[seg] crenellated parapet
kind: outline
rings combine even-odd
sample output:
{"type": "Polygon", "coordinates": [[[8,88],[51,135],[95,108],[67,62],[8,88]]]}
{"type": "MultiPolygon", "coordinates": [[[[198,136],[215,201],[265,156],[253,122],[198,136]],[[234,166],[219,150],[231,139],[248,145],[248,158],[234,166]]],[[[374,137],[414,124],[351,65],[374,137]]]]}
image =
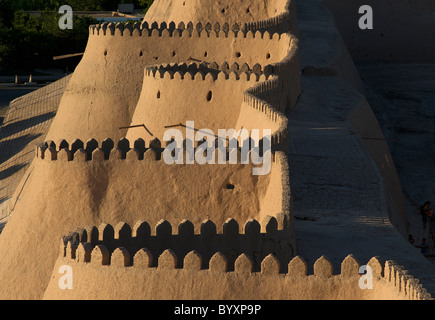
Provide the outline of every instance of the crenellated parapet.
{"type": "MultiPolygon", "coordinates": [[[[96,139],[90,139],[85,143],[78,139],[71,143],[63,139],[57,142],[49,141],[35,147],[35,155],[37,159],[48,161],[58,161],[62,162],[79,161],[98,161],[121,160],[158,161],[162,161],[165,148],[159,139],[155,139],[147,143],[142,139],[138,139],[132,143],[128,139],[124,138],[115,143],[112,139],[108,138],[99,143],[96,139]]],[[[180,147],[179,151],[196,154],[201,151],[208,158],[215,158],[215,163],[223,164],[228,163],[237,156],[237,163],[247,164],[252,163],[252,159],[263,156],[263,148],[264,142],[262,138],[257,142],[248,136],[246,140],[241,141],[241,136],[231,139],[216,136],[212,138],[215,147],[210,151],[207,140],[197,141],[192,141],[185,139],[180,147]],[[223,146],[219,147],[222,142],[223,146]]],[[[278,146],[282,141],[281,137],[278,132],[278,135],[271,135],[271,160],[273,163],[282,161],[276,154],[278,146]]],[[[165,143],[168,146],[174,141],[170,141],[165,143]]]]}
{"type": "Polygon", "coordinates": [[[212,63],[192,61],[188,63],[181,63],[163,64],[145,67],[145,75],[151,77],[163,79],[190,80],[203,80],[210,79],[214,81],[221,80],[233,80],[250,81],[254,83],[259,82],[263,82],[273,77],[269,66],[263,67],[258,63],[251,67],[246,63],[239,65],[236,61],[230,64],[226,62],[219,64],[215,62],[212,63]]]}
{"type": "MultiPolygon", "coordinates": [[[[151,281],[157,274],[164,273],[165,277],[172,278],[171,274],[183,277],[184,273],[190,274],[195,273],[194,278],[201,279],[200,283],[212,283],[217,281],[229,286],[230,291],[234,284],[244,287],[266,286],[271,283],[281,299],[287,298],[298,299],[315,298],[329,299],[341,293],[341,299],[377,298],[387,294],[394,299],[421,300],[434,300],[421,283],[406,270],[395,262],[390,260],[385,262],[378,257],[371,258],[366,264],[364,270],[370,269],[370,279],[366,278],[368,274],[361,270],[362,265],[354,255],[347,256],[341,263],[339,272],[335,274],[333,265],[327,257],[323,256],[316,260],[312,267],[313,272],[309,274],[307,262],[300,256],[293,257],[287,261],[283,261],[271,251],[266,251],[259,257],[253,257],[249,250],[235,253],[229,256],[226,252],[219,251],[205,256],[199,251],[195,249],[185,251],[181,254],[175,250],[168,248],[163,250],[157,254],[145,247],[133,252],[125,247],[118,247],[112,250],[103,244],[92,245],[88,242],[82,242],[77,245],[70,241],[65,244],[62,240],[61,251],[61,260],[77,268],[87,265],[97,268],[107,268],[105,272],[113,272],[120,275],[120,270],[131,270],[124,274],[127,278],[136,272],[142,273],[147,271],[146,276],[151,281]],[[334,289],[328,293],[316,292],[316,288],[326,291],[334,289]],[[370,288],[365,288],[361,286],[369,284],[370,288]]],[[[194,289],[200,290],[201,286],[188,277],[186,286],[193,285],[194,289]]],[[[257,297],[256,293],[252,292],[250,297],[257,297]]],[[[128,233],[124,231],[124,237],[128,233]]]]}
{"type": "Polygon", "coordinates": [[[267,30],[275,32],[284,33],[290,32],[295,35],[299,35],[299,31],[296,11],[296,2],[293,0],[288,0],[285,6],[284,12],[274,17],[248,23],[247,22],[246,29],[249,30],[267,30]]]}
{"type": "MultiPolygon", "coordinates": [[[[57,147],[53,141],[48,141],[41,145],[35,146],[35,155],[37,159],[48,161],[70,162],[73,161],[95,161],[124,160],[155,161],[161,161],[165,149],[161,145],[145,147],[145,141],[141,139],[136,140],[131,148],[128,139],[123,139],[119,141],[116,147],[111,139],[106,139],[102,143],[100,148],[97,141],[93,146],[94,139],[91,144],[88,140],[85,147],[82,141],[78,139],[69,146],[69,143],[64,140],[60,141],[57,147]]],[[[196,154],[201,151],[207,159],[215,159],[215,162],[207,162],[214,164],[222,164],[229,163],[236,164],[234,160],[230,162],[231,159],[237,159],[237,163],[247,164],[253,163],[251,159],[257,159],[258,156],[262,157],[262,147],[263,141],[260,139],[259,146],[255,145],[255,141],[248,139],[241,143],[236,139],[227,140],[227,146],[220,148],[219,143],[220,137],[214,141],[215,147],[211,153],[207,147],[207,142],[189,141],[185,139],[182,146],[179,151],[196,154]]],[[[278,146],[283,141],[278,134],[271,137],[272,147],[271,160],[274,164],[282,158],[277,157],[274,145],[278,146]]],[[[160,143],[158,138],[151,143],[160,143]]],[[[167,141],[167,146],[171,143],[167,141]]]]}
{"type": "MultiPolygon", "coordinates": [[[[171,37],[190,38],[194,37],[201,38],[203,37],[208,38],[212,37],[219,38],[226,38],[230,37],[234,38],[265,39],[280,41],[282,37],[287,39],[289,34],[270,31],[264,27],[257,29],[250,29],[247,23],[241,26],[237,24],[230,26],[227,22],[221,26],[219,23],[212,24],[208,23],[204,26],[200,23],[195,25],[191,22],[186,23],[182,22],[177,25],[173,22],[167,23],[163,21],[160,25],[156,22],[149,24],[145,22],[141,25],[138,23],[133,24],[120,22],[116,23],[104,23],[89,26],[90,36],[109,36],[132,37],[157,37],[162,38],[171,37]]],[[[257,21],[249,24],[250,25],[258,24],[257,21]]]]}
{"type": "MultiPolygon", "coordinates": [[[[247,89],[243,94],[243,103],[253,112],[259,114],[261,118],[265,120],[262,127],[277,128],[279,129],[272,132],[272,140],[273,150],[286,150],[286,145],[288,132],[287,128],[288,120],[284,113],[286,109],[286,102],[282,94],[283,84],[279,77],[273,74],[273,67],[270,65],[263,67],[258,63],[251,67],[246,63],[240,66],[238,63],[229,64],[225,62],[219,65],[218,63],[192,62],[191,63],[169,64],[150,66],[145,69],[145,76],[160,79],[172,80],[209,81],[217,82],[226,81],[239,81],[252,82],[252,86],[247,89]]],[[[244,127],[250,127],[245,122],[244,127]]],[[[162,86],[170,87],[170,84],[162,86]]]]}
{"type": "MultiPolygon", "coordinates": [[[[385,261],[383,272],[383,280],[392,286],[394,286],[399,293],[403,295],[408,299],[413,300],[433,300],[433,298],[420,282],[420,280],[411,275],[404,267],[392,260],[385,261]]],[[[379,271],[380,269],[383,266],[378,266],[379,271]]]]}
{"type": "MultiPolygon", "coordinates": [[[[238,89],[240,96],[237,101],[241,102],[243,93],[244,102],[255,112],[253,116],[261,122],[256,113],[264,114],[265,123],[269,128],[273,127],[273,137],[275,149],[286,151],[286,118],[283,113],[294,104],[300,92],[299,52],[297,39],[291,29],[296,29],[294,1],[288,1],[284,13],[266,20],[239,24],[218,23],[166,22],[121,23],[106,23],[90,27],[90,36],[114,36],[159,38],[144,42],[131,40],[133,47],[137,47],[138,60],[151,62],[145,69],[145,76],[163,81],[172,80],[213,81],[217,86],[224,81],[239,81],[238,86],[244,86],[243,82],[251,82],[255,84],[271,80],[278,95],[271,100],[264,99],[249,92],[245,92],[245,87],[238,89]],[[151,54],[149,50],[142,49],[149,43],[166,43],[172,53],[172,57],[161,57],[161,53],[151,54]],[[180,47],[180,40],[167,38],[183,38],[195,44],[195,52],[189,53],[180,47]],[[227,53],[231,55],[223,60],[221,55],[216,53],[216,48],[233,48],[227,53]],[[175,63],[153,65],[154,61],[179,61],[175,63]],[[253,47],[261,48],[261,52],[250,52],[253,47]],[[272,26],[284,26],[281,31],[272,26]],[[286,51],[282,47],[288,48],[288,55],[284,56],[286,51]],[[258,54],[259,58],[252,58],[258,54]],[[233,47],[232,41],[236,42],[233,47]]],[[[175,95],[173,87],[159,88],[165,84],[155,84],[156,96],[160,98],[160,91],[169,91],[171,97],[175,95]]],[[[198,101],[209,102],[215,92],[211,90],[198,97],[198,101]],[[207,99],[200,99],[206,95],[207,99]]],[[[189,90],[189,83],[185,81],[176,88],[180,90],[189,90]]],[[[103,50],[105,59],[112,59],[111,48],[103,50]]],[[[221,86],[214,97],[220,99],[224,90],[221,86]]],[[[275,94],[263,92],[263,96],[275,94]]],[[[134,132],[132,138],[138,137],[134,132]]],[[[155,102],[162,104],[163,100],[155,102]]]]}
{"type": "Polygon", "coordinates": [[[287,118],[279,109],[279,102],[280,92],[282,88],[281,83],[277,77],[274,77],[268,80],[263,81],[255,85],[247,90],[244,95],[244,102],[254,109],[263,112],[266,118],[272,121],[279,122],[286,122],[287,118]]]}
{"type": "Polygon", "coordinates": [[[286,151],[288,147],[288,117],[282,112],[285,112],[285,103],[281,101],[282,82],[276,77],[272,77],[271,79],[256,84],[244,93],[244,105],[246,106],[254,112],[259,113],[267,120],[276,124],[277,129],[272,134],[273,150],[279,150],[286,151]]]}
{"type": "Polygon", "coordinates": [[[61,245],[61,256],[82,263],[91,263],[99,265],[116,265],[124,267],[132,266],[162,267],[159,257],[168,250],[177,258],[173,262],[173,268],[182,268],[187,266],[183,262],[190,256],[192,251],[201,256],[200,269],[214,266],[216,253],[221,256],[225,256],[225,271],[237,269],[239,256],[243,254],[250,257],[252,265],[250,270],[257,271],[261,269],[261,262],[268,254],[273,253],[284,266],[293,257],[295,253],[288,238],[289,234],[289,222],[287,216],[275,217],[267,216],[259,223],[256,219],[251,219],[246,222],[242,229],[237,221],[230,218],[219,228],[209,219],[196,226],[188,220],[184,220],[176,226],[172,226],[168,221],[162,220],[153,228],[146,222],[140,220],[132,228],[128,223],[120,222],[114,227],[109,224],[102,224],[98,227],[94,226],[87,226],[70,233],[62,238],[61,245]],[[117,259],[121,257],[122,263],[117,259]],[[146,264],[143,259],[148,259],[146,264]]]}
{"type": "Polygon", "coordinates": [[[130,141],[124,138],[115,143],[112,139],[108,138],[99,143],[96,139],[90,139],[85,143],[78,139],[71,143],[63,139],[56,142],[47,140],[44,144],[36,146],[36,156],[38,159],[52,161],[87,161],[123,160],[127,159],[142,160],[147,160],[156,161],[161,160],[162,146],[160,139],[155,139],[147,143],[142,139],[138,139],[131,144],[130,141]]]}
{"type": "Polygon", "coordinates": [[[286,33],[293,30],[297,35],[297,24],[295,3],[293,0],[289,0],[286,4],[284,11],[276,16],[256,21],[235,23],[231,23],[225,22],[221,23],[217,22],[200,22],[184,21],[176,23],[173,21],[166,22],[148,21],[145,20],[141,23],[137,22],[133,24],[129,23],[106,23],[90,26],[91,34],[116,35],[126,36],[141,35],[146,35],[151,36],[154,32],[161,35],[167,31],[170,35],[179,34],[186,30],[191,35],[198,33],[204,32],[209,36],[214,33],[226,36],[231,32],[235,34],[242,33],[245,37],[248,32],[253,33],[257,31],[264,32],[268,30],[278,33],[286,33]]]}

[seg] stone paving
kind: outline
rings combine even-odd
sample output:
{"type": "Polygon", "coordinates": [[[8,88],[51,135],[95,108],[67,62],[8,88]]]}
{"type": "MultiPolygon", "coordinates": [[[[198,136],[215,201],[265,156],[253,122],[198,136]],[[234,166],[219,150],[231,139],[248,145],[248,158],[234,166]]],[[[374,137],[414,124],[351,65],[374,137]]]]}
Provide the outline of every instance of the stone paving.
{"type": "Polygon", "coordinates": [[[298,1],[298,9],[301,34],[302,94],[296,106],[288,112],[290,141],[289,165],[298,252],[307,261],[310,273],[315,260],[324,255],[330,259],[336,273],[340,273],[340,264],[347,255],[352,254],[364,265],[371,257],[378,256],[385,260],[395,260],[419,280],[433,296],[435,292],[435,267],[391,224],[387,208],[383,178],[374,161],[365,147],[362,139],[351,125],[349,119],[351,114],[366,98],[356,86],[334,70],[340,70],[343,57],[340,46],[340,37],[334,26],[333,18],[321,6],[321,0],[298,1]],[[316,32],[315,25],[322,26],[323,39],[313,46],[311,34],[316,32]],[[331,48],[338,50],[336,54],[332,53],[331,48]]]}
{"type": "Polygon", "coordinates": [[[4,224],[7,220],[9,213],[8,207],[9,201],[27,170],[34,157],[34,153],[35,145],[43,142],[58,108],[61,98],[71,76],[68,76],[38,90],[18,98],[12,101],[0,131],[0,223],[4,224]]]}
{"type": "Polygon", "coordinates": [[[427,238],[431,246],[431,252],[435,254],[435,237],[429,233],[435,230],[434,221],[430,230],[428,222],[426,229],[423,229],[422,219],[418,209],[425,201],[431,201],[434,209],[435,198],[435,64],[418,64],[414,63],[400,64],[361,63],[357,66],[366,87],[367,97],[379,121],[383,132],[386,137],[403,186],[407,209],[409,224],[409,233],[413,236],[416,245],[420,245],[423,238],[427,238]]]}

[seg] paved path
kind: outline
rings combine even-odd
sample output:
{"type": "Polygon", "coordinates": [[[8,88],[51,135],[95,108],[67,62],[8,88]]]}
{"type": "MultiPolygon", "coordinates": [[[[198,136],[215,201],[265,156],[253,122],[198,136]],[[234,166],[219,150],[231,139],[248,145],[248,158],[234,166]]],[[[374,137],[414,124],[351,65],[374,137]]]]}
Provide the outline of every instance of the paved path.
{"type": "Polygon", "coordinates": [[[340,40],[331,16],[320,4],[318,0],[298,1],[298,6],[301,36],[302,70],[309,66],[309,72],[304,72],[302,78],[303,92],[297,105],[288,113],[291,142],[289,159],[290,171],[290,182],[294,208],[296,236],[298,241],[299,254],[306,259],[311,273],[313,264],[320,256],[325,255],[333,262],[335,272],[340,273],[340,264],[348,254],[353,254],[364,265],[372,256],[379,256],[385,260],[394,260],[403,265],[412,275],[416,276],[430,293],[435,297],[435,267],[412,246],[407,241],[390,222],[385,198],[383,178],[361,139],[349,123],[348,119],[351,113],[365,98],[356,88],[355,81],[352,86],[343,76],[343,72],[330,72],[341,69],[342,54],[333,50],[340,50],[340,40]],[[318,27],[322,27],[322,37],[315,36],[318,27]],[[318,43],[312,43],[317,37],[318,43]]]}
{"type": "Polygon", "coordinates": [[[19,97],[32,92],[44,86],[42,85],[15,85],[9,84],[11,85],[0,84],[0,125],[2,125],[3,121],[7,114],[9,107],[9,103],[13,100],[19,97]]]}
{"type": "MultiPolygon", "coordinates": [[[[427,201],[432,201],[432,209],[435,203],[435,64],[383,64],[366,63],[356,65],[366,86],[367,97],[378,119],[384,134],[388,140],[389,146],[401,180],[406,202],[409,222],[409,232],[414,236],[416,246],[421,244],[423,238],[430,239],[433,254],[435,250],[435,239],[430,237],[429,227],[423,230],[422,220],[417,208],[427,201]]],[[[435,231],[435,225],[431,229],[435,231]]]]}
{"type": "Polygon", "coordinates": [[[18,98],[11,102],[9,111],[0,130],[0,218],[5,218],[8,214],[7,208],[11,197],[34,157],[34,146],[39,143],[43,142],[47,132],[56,113],[62,96],[70,77],[70,75],[56,82],[31,93],[18,98]]]}
{"type": "Polygon", "coordinates": [[[27,94],[32,92],[41,88],[46,85],[26,85],[4,84],[0,84],[0,108],[2,108],[9,107],[9,103],[13,100],[27,94]]]}

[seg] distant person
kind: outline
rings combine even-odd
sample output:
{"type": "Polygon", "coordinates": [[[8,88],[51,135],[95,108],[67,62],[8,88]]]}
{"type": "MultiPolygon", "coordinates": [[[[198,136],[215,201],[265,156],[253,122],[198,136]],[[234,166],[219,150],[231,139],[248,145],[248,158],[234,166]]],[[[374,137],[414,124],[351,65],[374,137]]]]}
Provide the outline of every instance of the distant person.
{"type": "Polygon", "coordinates": [[[413,245],[414,245],[414,241],[415,242],[413,237],[410,233],[409,236],[408,240],[409,238],[409,243],[413,245]]]}
{"type": "Polygon", "coordinates": [[[420,247],[421,249],[421,253],[424,255],[428,253],[429,245],[428,247],[427,240],[424,238],[420,247]]]}
{"type": "Polygon", "coordinates": [[[433,216],[433,211],[430,207],[431,202],[427,201],[424,205],[420,207],[420,214],[422,215],[423,229],[426,229],[427,221],[427,220],[433,216]]]}

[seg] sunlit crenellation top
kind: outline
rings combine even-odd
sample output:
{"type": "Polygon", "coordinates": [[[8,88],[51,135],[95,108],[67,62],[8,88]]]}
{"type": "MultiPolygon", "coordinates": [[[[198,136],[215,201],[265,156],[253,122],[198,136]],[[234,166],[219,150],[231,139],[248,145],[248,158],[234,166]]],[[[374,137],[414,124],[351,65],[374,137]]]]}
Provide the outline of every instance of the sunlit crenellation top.
{"type": "Polygon", "coordinates": [[[159,22],[168,21],[173,21],[177,23],[184,21],[191,21],[194,23],[200,22],[205,23],[213,21],[214,22],[223,23],[227,22],[231,24],[236,23],[252,22],[264,20],[279,16],[286,13],[286,1],[262,1],[240,0],[236,2],[232,0],[209,1],[199,0],[179,0],[175,1],[167,0],[156,0],[153,5],[148,11],[145,17],[144,21],[155,21],[159,22]]]}

